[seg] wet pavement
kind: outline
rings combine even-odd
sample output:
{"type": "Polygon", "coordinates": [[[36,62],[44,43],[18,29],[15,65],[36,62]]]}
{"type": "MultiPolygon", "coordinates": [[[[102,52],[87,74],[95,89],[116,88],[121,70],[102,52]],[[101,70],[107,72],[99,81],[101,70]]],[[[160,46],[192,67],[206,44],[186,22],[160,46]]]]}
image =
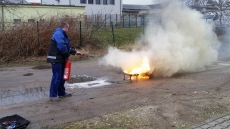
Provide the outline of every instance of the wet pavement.
{"type": "MultiPolygon", "coordinates": [[[[0,68],[0,74],[1,78],[0,79],[0,107],[18,103],[31,101],[43,99],[48,97],[49,85],[52,74],[50,69],[46,69],[38,70],[32,69],[32,66],[27,66],[25,67],[21,67],[13,68],[15,67],[7,68],[0,68]],[[29,76],[22,76],[27,75],[29,76]]],[[[92,83],[82,83],[81,87],[91,87],[104,84],[108,85],[112,82],[105,81],[107,80],[113,80],[112,84],[118,80],[123,80],[123,75],[119,69],[108,67],[102,66],[104,71],[102,72],[96,68],[92,67],[97,63],[97,60],[93,60],[88,62],[87,66],[85,66],[86,62],[82,61],[83,62],[77,62],[72,64],[72,73],[78,75],[90,75],[92,83]],[[82,68],[88,67],[90,65],[92,69],[86,71],[82,68]],[[122,74],[119,76],[113,76],[117,74],[122,74]],[[106,71],[114,71],[112,72],[105,72],[106,71]],[[81,69],[78,68],[80,65],[81,69]],[[104,72],[106,75],[103,75],[104,72]]],[[[199,124],[189,127],[189,129],[230,129],[230,112],[207,120],[199,124]]],[[[76,85],[73,84],[67,84],[67,87],[72,88],[76,85]]],[[[229,66],[229,63],[224,64],[219,63],[218,67],[225,65],[229,66]]]]}
{"type": "MultiPolygon", "coordinates": [[[[42,99],[48,98],[49,94],[49,88],[50,82],[52,75],[51,67],[47,67],[43,69],[34,69],[34,66],[25,66],[23,67],[12,67],[0,68],[0,77],[1,75],[0,82],[0,107],[19,103],[24,102],[34,101],[42,99]]],[[[65,84],[66,88],[87,88],[103,86],[112,84],[106,80],[113,80],[113,84],[116,80],[123,80],[123,76],[121,76],[117,79],[114,76],[112,72],[102,72],[98,69],[93,67],[95,64],[99,64],[97,59],[92,59],[94,60],[88,61],[72,62],[71,80],[65,84]],[[84,67],[90,67],[90,70],[85,70],[84,67]],[[105,75],[102,73],[109,73],[105,75]]],[[[120,70],[109,67],[103,66],[98,66],[104,68],[102,69],[106,71],[117,70],[116,74],[120,72],[120,70]]],[[[47,62],[46,66],[50,66],[47,62]]]]}

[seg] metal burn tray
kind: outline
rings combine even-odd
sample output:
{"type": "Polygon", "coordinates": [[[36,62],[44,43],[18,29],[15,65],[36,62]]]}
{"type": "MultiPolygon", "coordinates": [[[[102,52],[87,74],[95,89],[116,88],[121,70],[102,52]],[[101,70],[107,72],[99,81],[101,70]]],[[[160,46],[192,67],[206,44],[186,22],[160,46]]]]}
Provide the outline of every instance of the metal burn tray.
{"type": "Polygon", "coordinates": [[[131,78],[133,77],[131,76],[135,76],[136,77],[136,81],[138,81],[138,78],[139,74],[132,74],[124,73],[124,79],[125,81],[125,77],[127,74],[130,78],[130,82],[132,82],[131,78]]]}
{"type": "Polygon", "coordinates": [[[15,115],[9,116],[4,117],[0,119],[0,129],[9,129],[7,128],[14,129],[26,129],[26,128],[29,124],[31,122],[22,117],[16,114],[15,115]]]}

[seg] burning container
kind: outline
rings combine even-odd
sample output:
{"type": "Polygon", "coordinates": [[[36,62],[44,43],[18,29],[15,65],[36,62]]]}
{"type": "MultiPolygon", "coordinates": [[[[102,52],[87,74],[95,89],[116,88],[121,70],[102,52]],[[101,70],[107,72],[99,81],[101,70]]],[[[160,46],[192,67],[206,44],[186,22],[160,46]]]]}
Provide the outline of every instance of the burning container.
{"type": "Polygon", "coordinates": [[[147,58],[145,57],[142,62],[135,67],[131,68],[128,70],[123,70],[124,76],[124,81],[125,79],[125,75],[128,75],[130,78],[129,77],[130,81],[131,82],[132,77],[136,77],[136,82],[139,76],[139,78],[149,79],[150,78],[148,73],[150,70],[150,68],[149,63],[147,58]]]}

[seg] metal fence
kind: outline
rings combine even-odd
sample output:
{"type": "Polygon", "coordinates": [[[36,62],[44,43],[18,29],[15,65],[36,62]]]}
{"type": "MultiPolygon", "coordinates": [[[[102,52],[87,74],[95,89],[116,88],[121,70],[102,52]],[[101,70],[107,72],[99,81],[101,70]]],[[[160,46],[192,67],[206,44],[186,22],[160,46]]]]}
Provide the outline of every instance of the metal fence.
{"type": "Polygon", "coordinates": [[[161,24],[160,18],[142,15],[138,15],[126,14],[121,16],[117,15],[112,15],[103,14],[99,15],[88,15],[76,17],[71,17],[71,16],[60,18],[55,18],[36,20],[28,20],[28,22],[1,22],[0,41],[0,63],[5,63],[13,60],[23,58],[21,57],[43,56],[47,55],[50,39],[54,30],[60,25],[61,21],[66,21],[70,24],[70,28],[68,34],[71,41],[71,46],[76,48],[83,47],[87,46],[93,49],[104,49],[110,45],[119,47],[128,44],[133,44],[139,35],[144,35],[145,28],[148,24],[152,24],[149,22],[155,19],[159,20],[159,24],[161,24]]]}
{"type": "Polygon", "coordinates": [[[51,36],[54,30],[60,25],[61,21],[67,21],[70,25],[68,35],[71,40],[71,44],[74,48],[88,46],[102,48],[112,45],[121,46],[128,43],[134,43],[136,38],[144,32],[145,22],[144,16],[131,15],[129,14],[124,16],[112,15],[100,15],[84,16],[84,18],[74,18],[52,19],[45,19],[34,22],[7,22],[1,23],[0,42],[0,56],[1,62],[7,62],[11,60],[16,59],[23,57],[39,56],[43,56],[47,54],[51,36]]]}
{"type": "Polygon", "coordinates": [[[114,15],[109,14],[111,15],[105,14],[99,14],[97,15],[87,15],[86,14],[85,19],[90,19],[95,22],[101,22],[105,23],[104,26],[108,26],[112,22],[114,23],[115,27],[139,27],[143,26],[144,22],[144,20],[145,22],[147,17],[144,14],[142,15],[126,14],[122,15],[112,14],[114,15]]]}

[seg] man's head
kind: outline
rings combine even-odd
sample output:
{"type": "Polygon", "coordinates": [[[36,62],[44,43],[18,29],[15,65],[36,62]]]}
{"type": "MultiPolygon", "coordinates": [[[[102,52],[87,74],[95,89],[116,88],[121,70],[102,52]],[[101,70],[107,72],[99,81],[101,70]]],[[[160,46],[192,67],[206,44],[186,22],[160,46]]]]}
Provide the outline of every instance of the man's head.
{"type": "Polygon", "coordinates": [[[69,28],[69,24],[65,22],[62,22],[60,26],[60,28],[61,28],[66,32],[67,32],[69,28]]]}

